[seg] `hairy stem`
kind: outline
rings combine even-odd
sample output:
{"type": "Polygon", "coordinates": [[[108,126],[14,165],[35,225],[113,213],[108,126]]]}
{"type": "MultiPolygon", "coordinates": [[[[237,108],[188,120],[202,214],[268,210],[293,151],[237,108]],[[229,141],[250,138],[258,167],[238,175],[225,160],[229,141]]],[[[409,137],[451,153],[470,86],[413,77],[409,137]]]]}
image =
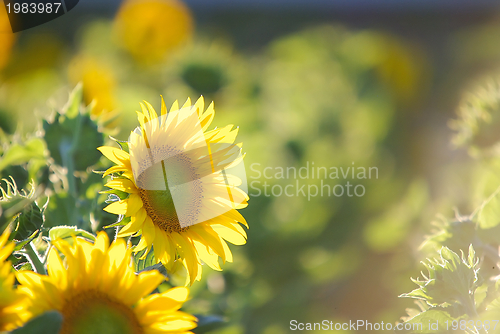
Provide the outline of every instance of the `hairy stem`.
{"type": "Polygon", "coordinates": [[[33,244],[33,242],[29,242],[25,247],[26,253],[32,265],[37,273],[45,275],[47,274],[45,267],[40,257],[33,244]]]}

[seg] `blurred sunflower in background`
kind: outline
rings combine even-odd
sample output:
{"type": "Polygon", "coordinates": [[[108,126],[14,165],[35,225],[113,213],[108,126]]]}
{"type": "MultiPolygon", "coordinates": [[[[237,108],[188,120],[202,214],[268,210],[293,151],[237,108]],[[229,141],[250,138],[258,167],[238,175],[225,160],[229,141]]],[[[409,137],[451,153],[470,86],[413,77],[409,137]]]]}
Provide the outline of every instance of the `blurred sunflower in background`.
{"type": "Polygon", "coordinates": [[[189,10],[181,1],[173,0],[127,0],[122,5],[115,19],[115,32],[120,44],[139,62],[144,63],[155,63],[160,61],[173,50],[186,41],[190,39],[193,33],[194,26],[193,19],[189,10]]]}
{"type": "Polygon", "coordinates": [[[7,228],[0,237],[0,332],[11,330],[21,325],[25,313],[21,311],[22,307],[23,298],[14,288],[14,283],[15,277],[13,272],[11,262],[6,260],[11,254],[16,244],[8,241],[9,236],[10,234],[7,228]]]}
{"type": "Polygon", "coordinates": [[[15,42],[16,36],[12,31],[9,20],[6,10],[4,6],[0,6],[0,69],[4,68],[8,61],[9,60],[12,48],[15,42]]]}
{"type": "Polygon", "coordinates": [[[178,310],[188,298],[188,289],[183,287],[174,288],[162,293],[148,295],[166,278],[156,270],[142,272],[136,275],[131,265],[131,250],[127,248],[124,239],[118,239],[110,245],[106,232],[99,232],[94,244],[80,238],[74,238],[72,244],[60,239],[53,242],[55,247],[50,250],[48,257],[48,276],[42,275],[29,271],[17,272],[17,278],[21,284],[19,288],[22,293],[30,297],[25,304],[25,310],[33,317],[51,310],[59,311],[63,316],[61,334],[96,333],[118,334],[147,333],[186,333],[196,326],[196,317],[178,310]],[[64,255],[64,260],[59,256],[58,250],[64,255]]]}
{"type": "Polygon", "coordinates": [[[95,57],[82,55],[73,58],[68,67],[68,74],[71,80],[75,85],[79,82],[83,82],[84,91],[83,91],[85,102],[89,105],[93,100],[95,105],[91,112],[93,117],[98,117],[102,115],[111,113],[115,109],[116,103],[113,95],[116,89],[117,84],[115,76],[110,67],[103,64],[101,60],[95,57]]]}
{"type": "Polygon", "coordinates": [[[105,186],[129,194],[127,198],[110,204],[105,211],[130,218],[130,222],[119,231],[118,236],[143,235],[135,251],[153,248],[156,261],[164,264],[171,273],[180,262],[187,270],[187,282],[192,283],[201,279],[202,261],[215,270],[221,270],[218,258],[232,263],[232,254],[226,242],[241,245],[246,243],[246,233],[239,223],[249,227],[242,215],[236,210],[247,206],[248,195],[238,187],[243,181],[236,176],[224,173],[226,168],[231,168],[241,163],[241,144],[233,145],[238,131],[231,124],[223,128],[207,131],[215,115],[213,103],[204,111],[204,101],[202,97],[192,107],[189,98],[180,110],[176,101],[168,113],[163,99],[160,117],[147,101],[138,115],[141,126],[131,133],[128,145],[130,152],[106,146],[98,148],[105,156],[116,164],[103,174],[121,173],[105,186]]]}

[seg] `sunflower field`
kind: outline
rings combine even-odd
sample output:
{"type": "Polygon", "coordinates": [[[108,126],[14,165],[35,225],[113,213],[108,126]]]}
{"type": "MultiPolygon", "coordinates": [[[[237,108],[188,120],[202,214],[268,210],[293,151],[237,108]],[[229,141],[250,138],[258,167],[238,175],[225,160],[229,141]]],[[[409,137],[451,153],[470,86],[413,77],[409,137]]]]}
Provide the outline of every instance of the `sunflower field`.
{"type": "Polygon", "coordinates": [[[0,2],[0,333],[27,334],[153,334],[215,333],[219,334],[354,333],[500,333],[500,42],[500,7],[485,0],[466,5],[464,1],[391,6],[392,0],[364,6],[355,2],[331,4],[320,0],[282,2],[168,0],[78,1],[60,17],[16,33],[11,12],[20,1],[0,2]]]}

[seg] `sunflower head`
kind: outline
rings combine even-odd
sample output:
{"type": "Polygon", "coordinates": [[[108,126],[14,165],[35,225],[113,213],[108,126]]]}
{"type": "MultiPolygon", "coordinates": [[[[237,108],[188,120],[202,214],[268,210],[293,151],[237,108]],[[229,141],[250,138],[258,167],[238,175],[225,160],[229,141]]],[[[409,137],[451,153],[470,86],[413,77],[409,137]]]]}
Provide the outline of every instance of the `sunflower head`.
{"type": "Polygon", "coordinates": [[[12,31],[12,29],[6,9],[4,6],[0,6],[0,69],[3,69],[8,62],[16,39],[16,35],[12,31]]]}
{"type": "Polygon", "coordinates": [[[14,249],[15,245],[14,243],[8,241],[10,230],[6,229],[0,237],[0,332],[11,330],[19,326],[23,323],[23,319],[26,317],[26,313],[22,311],[22,304],[25,298],[14,289],[15,274],[12,271],[12,266],[8,258],[14,249]]]}
{"type": "Polygon", "coordinates": [[[218,260],[231,261],[232,257],[226,241],[236,244],[245,244],[247,235],[239,223],[246,225],[244,218],[236,211],[247,206],[247,199],[244,169],[242,162],[241,145],[234,143],[238,131],[231,126],[207,131],[214,117],[213,103],[204,111],[204,101],[201,97],[192,107],[189,99],[180,110],[176,101],[168,113],[163,100],[160,114],[148,103],[141,104],[142,112],[137,113],[140,126],[131,133],[128,143],[129,152],[111,147],[100,147],[100,151],[116,165],[107,170],[103,175],[114,174],[114,178],[106,186],[129,194],[126,199],[112,203],[104,210],[131,218],[118,234],[123,237],[134,234],[143,235],[135,251],[153,248],[156,260],[165,264],[171,272],[179,261],[187,270],[190,284],[201,278],[201,264],[205,263],[214,269],[221,270],[218,260]]]}
{"type": "Polygon", "coordinates": [[[116,102],[114,98],[114,94],[116,87],[116,78],[110,66],[103,64],[102,60],[96,57],[85,55],[78,55],[73,58],[70,63],[68,69],[68,74],[71,81],[75,84],[82,82],[83,86],[83,100],[88,104],[95,103],[89,114],[94,118],[100,117],[104,121],[108,120],[116,116],[114,110],[116,107],[116,102]]]}
{"type": "Polygon", "coordinates": [[[106,333],[111,334],[174,333],[186,333],[196,326],[196,318],[178,310],[188,297],[188,291],[185,287],[174,288],[160,294],[149,294],[164,280],[164,276],[155,270],[135,274],[131,264],[131,253],[123,239],[118,239],[110,245],[106,232],[100,232],[94,244],[79,238],[74,238],[72,244],[59,239],[53,242],[54,246],[49,252],[47,277],[30,271],[18,272],[17,277],[20,283],[20,291],[30,297],[25,305],[26,311],[33,317],[47,311],[56,310],[64,316],[60,334],[106,333]]]}
{"type": "Polygon", "coordinates": [[[123,47],[138,61],[142,63],[155,63],[160,61],[184,42],[190,39],[193,31],[193,19],[189,10],[180,0],[128,0],[123,2],[115,20],[115,28],[116,34],[123,47]]]}

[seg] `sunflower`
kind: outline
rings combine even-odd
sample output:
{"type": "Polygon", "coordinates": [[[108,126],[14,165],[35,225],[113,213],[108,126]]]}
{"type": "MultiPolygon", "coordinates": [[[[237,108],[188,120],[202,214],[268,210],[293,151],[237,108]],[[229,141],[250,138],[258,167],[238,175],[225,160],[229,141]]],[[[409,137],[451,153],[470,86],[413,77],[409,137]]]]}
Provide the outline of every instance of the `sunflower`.
{"type": "Polygon", "coordinates": [[[0,6],[0,69],[3,69],[7,64],[10,58],[12,52],[11,52],[14,46],[16,38],[16,34],[12,32],[11,24],[9,20],[8,14],[5,6],[0,6]]]}
{"type": "Polygon", "coordinates": [[[156,262],[162,262],[172,273],[180,262],[187,269],[187,282],[191,283],[201,279],[202,263],[220,271],[219,256],[223,262],[232,261],[232,254],[226,242],[238,245],[246,244],[246,233],[239,223],[249,226],[237,210],[247,206],[248,195],[240,187],[244,178],[244,173],[234,173],[242,167],[241,144],[234,144],[238,130],[229,125],[223,128],[207,131],[214,117],[213,103],[204,111],[204,101],[202,97],[192,106],[189,98],[180,110],[176,100],[168,114],[163,98],[160,117],[149,103],[141,104],[142,112],[138,112],[140,127],[131,133],[128,144],[128,151],[106,146],[98,148],[105,156],[116,164],[107,170],[103,175],[116,175],[106,186],[129,194],[127,198],[110,204],[104,209],[109,212],[130,217],[130,221],[119,231],[118,236],[143,235],[135,251],[153,248],[156,262]]]}
{"type": "Polygon", "coordinates": [[[12,271],[12,265],[7,259],[11,254],[15,246],[13,242],[7,242],[10,232],[7,228],[0,237],[0,332],[12,330],[22,324],[22,319],[25,314],[21,311],[23,298],[14,288],[15,276],[12,271]]]}
{"type": "Polygon", "coordinates": [[[125,0],[122,4],[115,19],[114,26],[116,35],[121,45],[138,61],[144,63],[155,63],[160,61],[190,39],[193,33],[194,27],[193,18],[189,9],[185,4],[178,0],[125,0]]]}
{"type": "Polygon", "coordinates": [[[66,241],[59,239],[53,242],[54,246],[49,252],[47,276],[28,271],[17,272],[17,277],[20,283],[19,290],[29,297],[25,307],[27,312],[33,317],[50,310],[59,311],[63,316],[61,334],[81,334],[85,333],[128,334],[186,333],[196,326],[196,317],[178,310],[188,297],[188,289],[184,287],[173,288],[160,294],[149,294],[164,280],[164,276],[155,270],[135,274],[131,265],[131,252],[123,239],[118,239],[109,246],[109,240],[106,232],[99,232],[94,244],[80,238],[73,238],[72,246],[66,241]],[[58,250],[64,255],[65,261],[61,259],[58,250]]]}

